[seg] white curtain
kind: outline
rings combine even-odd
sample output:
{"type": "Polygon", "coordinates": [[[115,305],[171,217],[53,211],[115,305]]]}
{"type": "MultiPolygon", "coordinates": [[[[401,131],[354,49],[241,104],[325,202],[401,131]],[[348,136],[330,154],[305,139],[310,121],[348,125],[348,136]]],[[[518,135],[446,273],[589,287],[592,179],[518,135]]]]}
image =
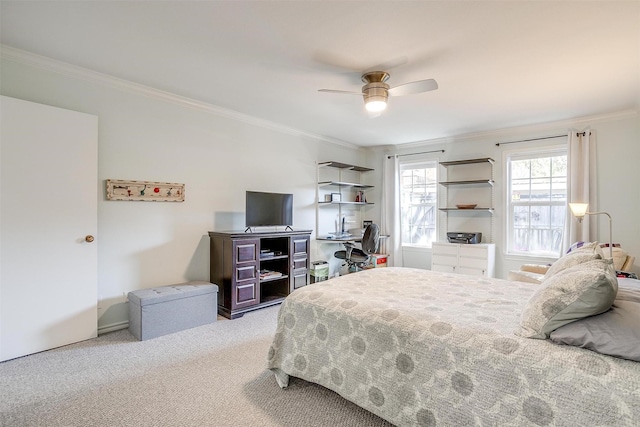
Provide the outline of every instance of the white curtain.
{"type": "MultiPolygon", "coordinates": [[[[588,211],[597,212],[597,187],[596,162],[595,133],[588,128],[581,133],[570,129],[568,140],[568,168],[567,199],[569,203],[589,203],[588,211]]],[[[585,216],[581,224],[572,214],[568,208],[563,239],[563,254],[571,244],[577,241],[592,241],[596,239],[597,233],[597,221],[595,217],[585,216]]]]}
{"type": "Polygon", "coordinates": [[[399,171],[399,164],[397,156],[385,156],[383,170],[382,204],[381,205],[381,234],[390,236],[387,239],[387,250],[390,256],[388,261],[388,265],[393,266],[403,266],[401,243],[400,214],[400,191],[398,171],[399,171]]]}

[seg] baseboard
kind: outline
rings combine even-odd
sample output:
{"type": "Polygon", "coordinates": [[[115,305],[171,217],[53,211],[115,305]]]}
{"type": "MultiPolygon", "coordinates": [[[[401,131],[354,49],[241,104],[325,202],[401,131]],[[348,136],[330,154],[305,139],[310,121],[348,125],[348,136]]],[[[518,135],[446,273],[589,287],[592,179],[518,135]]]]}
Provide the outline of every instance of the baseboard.
{"type": "Polygon", "coordinates": [[[98,335],[101,335],[106,333],[113,332],[118,330],[127,329],[129,325],[129,321],[123,321],[116,323],[102,326],[98,328],[98,335]]]}

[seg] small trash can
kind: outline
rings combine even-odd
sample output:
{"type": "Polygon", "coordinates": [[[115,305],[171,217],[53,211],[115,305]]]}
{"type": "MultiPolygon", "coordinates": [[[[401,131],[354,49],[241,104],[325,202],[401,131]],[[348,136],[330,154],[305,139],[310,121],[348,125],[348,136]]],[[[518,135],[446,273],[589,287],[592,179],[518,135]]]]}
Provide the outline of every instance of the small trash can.
{"type": "Polygon", "coordinates": [[[314,283],[326,280],[328,279],[329,271],[329,265],[327,261],[315,261],[311,263],[310,276],[310,283],[314,283]]]}

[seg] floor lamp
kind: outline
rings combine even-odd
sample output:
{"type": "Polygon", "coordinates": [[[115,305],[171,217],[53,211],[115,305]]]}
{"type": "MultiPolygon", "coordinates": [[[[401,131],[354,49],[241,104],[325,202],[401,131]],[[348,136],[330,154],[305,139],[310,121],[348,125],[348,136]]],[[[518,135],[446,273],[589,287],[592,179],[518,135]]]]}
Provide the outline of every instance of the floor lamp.
{"type": "Polygon", "coordinates": [[[587,212],[588,204],[584,203],[569,203],[569,206],[573,214],[578,220],[581,223],[585,215],[607,215],[609,219],[609,244],[610,256],[613,260],[613,254],[612,247],[613,249],[612,236],[612,219],[610,214],[606,212],[587,212]]]}

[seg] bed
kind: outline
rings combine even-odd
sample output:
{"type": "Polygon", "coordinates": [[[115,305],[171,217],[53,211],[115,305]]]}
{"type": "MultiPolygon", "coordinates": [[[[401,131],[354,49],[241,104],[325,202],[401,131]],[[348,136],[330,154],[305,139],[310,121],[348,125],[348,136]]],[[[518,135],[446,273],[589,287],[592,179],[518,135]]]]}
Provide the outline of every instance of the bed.
{"type": "Polygon", "coordinates": [[[530,339],[516,335],[523,311],[540,285],[530,283],[484,278],[398,267],[368,270],[336,278],[297,290],[287,297],[280,308],[277,330],[268,355],[268,368],[272,370],[280,387],[285,388],[291,376],[322,385],[397,426],[467,426],[474,425],[497,426],[577,426],[640,426],[640,363],[594,352],[583,348],[557,344],[548,339],[530,339]]]}

